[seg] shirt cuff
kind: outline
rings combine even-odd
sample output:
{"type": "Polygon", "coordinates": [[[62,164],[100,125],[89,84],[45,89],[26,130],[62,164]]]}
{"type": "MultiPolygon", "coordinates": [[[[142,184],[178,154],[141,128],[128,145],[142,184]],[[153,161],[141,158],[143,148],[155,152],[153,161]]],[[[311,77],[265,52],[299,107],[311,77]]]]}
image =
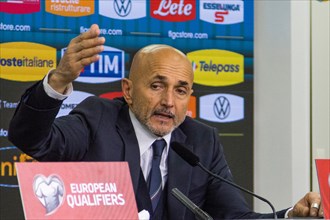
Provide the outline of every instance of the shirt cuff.
{"type": "Polygon", "coordinates": [[[52,70],[51,69],[45,77],[44,76],[43,85],[44,89],[47,95],[52,98],[59,100],[63,100],[67,98],[73,91],[73,87],[72,83],[69,84],[64,94],[59,93],[56,91],[49,85],[48,80],[49,75],[52,70]]]}
{"type": "Polygon", "coordinates": [[[289,208],[285,213],[284,218],[289,218],[288,214],[292,209],[293,211],[293,207],[289,208]]]}

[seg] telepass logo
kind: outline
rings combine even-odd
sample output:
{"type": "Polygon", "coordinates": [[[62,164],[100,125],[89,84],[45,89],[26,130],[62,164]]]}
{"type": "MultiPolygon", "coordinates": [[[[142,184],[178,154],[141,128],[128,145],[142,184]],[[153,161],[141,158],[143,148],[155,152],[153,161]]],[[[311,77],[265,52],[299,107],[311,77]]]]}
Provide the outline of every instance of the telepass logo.
{"type": "Polygon", "coordinates": [[[200,50],[191,52],[187,54],[188,59],[192,62],[194,73],[194,83],[209,86],[226,86],[236,84],[243,82],[244,78],[244,59],[243,55],[229,51],[214,49],[208,50],[200,50]]]}

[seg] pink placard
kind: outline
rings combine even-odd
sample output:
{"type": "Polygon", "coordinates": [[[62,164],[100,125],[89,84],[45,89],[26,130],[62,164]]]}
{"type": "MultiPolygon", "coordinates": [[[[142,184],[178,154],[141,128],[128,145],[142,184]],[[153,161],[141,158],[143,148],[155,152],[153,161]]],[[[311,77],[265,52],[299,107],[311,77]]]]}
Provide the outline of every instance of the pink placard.
{"type": "Polygon", "coordinates": [[[324,218],[326,219],[330,219],[330,159],[315,159],[317,171],[319,186],[322,201],[322,205],[324,213],[324,218]]]}
{"type": "Polygon", "coordinates": [[[17,174],[21,196],[25,217],[25,219],[109,219],[138,219],[137,208],[127,161],[125,162],[34,162],[32,163],[16,163],[17,174]]]}

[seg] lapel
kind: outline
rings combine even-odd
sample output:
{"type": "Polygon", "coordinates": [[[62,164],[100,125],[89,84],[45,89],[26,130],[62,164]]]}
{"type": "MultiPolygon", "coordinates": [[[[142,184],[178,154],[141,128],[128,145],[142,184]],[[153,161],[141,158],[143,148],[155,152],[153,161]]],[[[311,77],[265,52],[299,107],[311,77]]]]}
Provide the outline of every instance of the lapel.
{"type": "Polygon", "coordinates": [[[138,143],[132,123],[129,116],[129,109],[127,105],[123,105],[123,106],[119,114],[116,126],[117,126],[117,130],[121,137],[122,137],[122,141],[124,142],[124,160],[128,162],[129,167],[132,180],[133,189],[135,193],[136,196],[137,194],[137,190],[139,182],[140,168],[140,153],[138,143]]]}
{"type": "MultiPolygon", "coordinates": [[[[170,148],[168,158],[168,190],[167,199],[169,219],[184,219],[184,217],[186,210],[181,202],[179,202],[171,193],[172,188],[178,188],[181,192],[187,196],[190,188],[192,175],[192,167],[170,148]]],[[[177,141],[186,144],[186,136],[180,128],[176,128],[172,133],[171,142],[177,141]]],[[[192,146],[187,145],[191,151],[192,150],[192,146]]]]}

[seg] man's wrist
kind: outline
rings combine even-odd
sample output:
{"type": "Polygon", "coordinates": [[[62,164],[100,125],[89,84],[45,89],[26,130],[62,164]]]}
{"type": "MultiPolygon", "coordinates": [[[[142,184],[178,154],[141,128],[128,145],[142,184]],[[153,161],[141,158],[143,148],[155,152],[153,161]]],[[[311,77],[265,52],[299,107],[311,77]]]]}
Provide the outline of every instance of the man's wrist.
{"type": "Polygon", "coordinates": [[[71,82],[66,88],[63,94],[61,93],[60,93],[53,88],[52,88],[48,82],[49,76],[52,72],[52,70],[48,72],[48,73],[45,77],[43,81],[43,86],[46,93],[49,97],[59,100],[63,100],[67,98],[72,92],[73,90],[73,86],[71,82]]]}
{"type": "Polygon", "coordinates": [[[293,209],[293,207],[289,208],[285,213],[284,218],[289,218],[292,216],[289,216],[289,214],[293,209]]]}

